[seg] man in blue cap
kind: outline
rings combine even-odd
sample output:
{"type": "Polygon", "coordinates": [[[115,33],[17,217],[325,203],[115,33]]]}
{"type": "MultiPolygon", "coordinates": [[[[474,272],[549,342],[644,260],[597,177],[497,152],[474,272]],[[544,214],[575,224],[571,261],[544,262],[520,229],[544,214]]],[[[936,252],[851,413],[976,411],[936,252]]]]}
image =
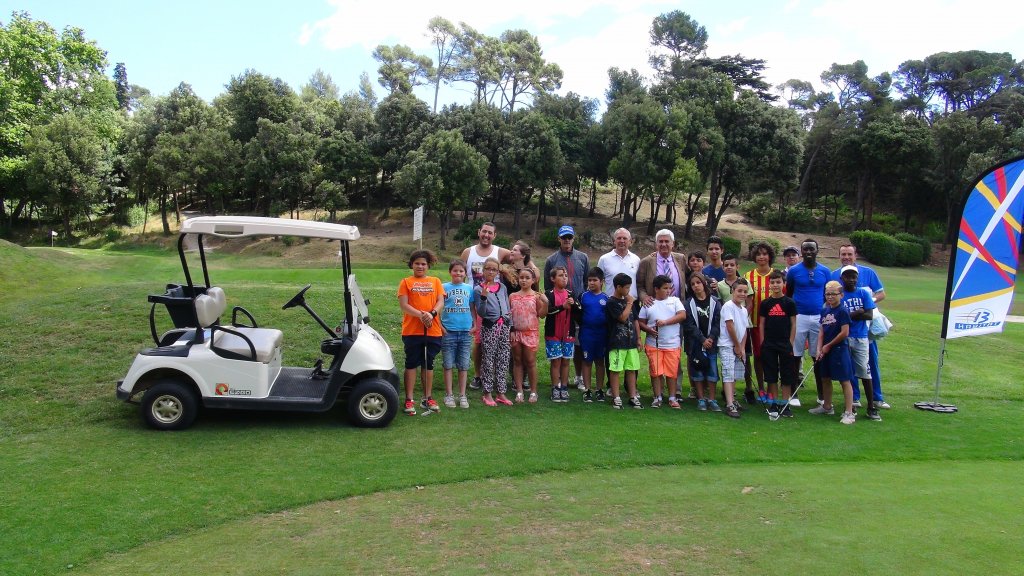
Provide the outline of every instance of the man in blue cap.
{"type": "MultiPolygon", "coordinates": [[[[582,293],[587,289],[586,278],[589,268],[589,259],[586,253],[573,249],[575,234],[573,226],[565,224],[558,229],[559,249],[546,259],[543,274],[545,292],[553,288],[550,273],[553,267],[562,266],[566,268],[568,275],[567,290],[572,294],[574,299],[578,301],[582,293]]],[[[582,354],[577,340],[573,361],[575,372],[575,383],[578,389],[583,390],[585,386],[582,379],[582,354]]]]}

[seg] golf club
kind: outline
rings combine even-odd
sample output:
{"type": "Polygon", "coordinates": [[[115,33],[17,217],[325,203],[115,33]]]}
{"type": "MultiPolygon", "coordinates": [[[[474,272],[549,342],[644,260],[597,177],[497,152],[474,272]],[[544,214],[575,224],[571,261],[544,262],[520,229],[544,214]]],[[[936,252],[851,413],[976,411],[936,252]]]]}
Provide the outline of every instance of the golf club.
{"type": "MultiPolygon", "coordinates": [[[[804,384],[809,376],[814,373],[814,364],[817,362],[812,359],[812,368],[806,372],[802,380],[798,384],[792,392],[784,405],[777,413],[775,417],[772,417],[769,413],[769,419],[772,421],[776,421],[781,418],[784,411],[788,409],[793,398],[804,384]]],[[[801,368],[802,366],[802,359],[801,361],[801,368]]]]}

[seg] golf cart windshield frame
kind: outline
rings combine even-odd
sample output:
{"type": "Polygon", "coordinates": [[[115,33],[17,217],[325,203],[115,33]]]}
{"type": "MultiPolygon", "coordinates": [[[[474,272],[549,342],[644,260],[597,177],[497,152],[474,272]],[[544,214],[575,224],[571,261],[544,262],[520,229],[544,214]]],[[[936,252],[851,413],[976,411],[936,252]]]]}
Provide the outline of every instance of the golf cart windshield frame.
{"type": "Polygon", "coordinates": [[[360,238],[359,229],[354,226],[321,222],[278,218],[247,217],[239,216],[205,216],[188,219],[182,224],[178,241],[178,253],[190,294],[195,294],[195,288],[185,252],[185,239],[188,233],[196,235],[205,288],[211,288],[208,265],[205,253],[204,236],[209,235],[224,238],[236,238],[258,236],[290,236],[339,240],[340,244],[340,256],[343,272],[342,280],[345,311],[345,334],[350,337],[355,337],[353,322],[354,317],[352,299],[348,282],[352,269],[348,242],[360,238]]]}

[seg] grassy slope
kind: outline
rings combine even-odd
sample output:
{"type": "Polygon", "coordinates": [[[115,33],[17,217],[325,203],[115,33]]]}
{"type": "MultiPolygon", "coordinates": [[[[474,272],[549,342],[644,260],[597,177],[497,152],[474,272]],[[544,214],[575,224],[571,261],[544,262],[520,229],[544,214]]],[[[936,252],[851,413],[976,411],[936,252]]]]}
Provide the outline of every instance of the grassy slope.
{"type": "MultiPolygon", "coordinates": [[[[113,401],[113,381],[122,376],[136,350],[148,344],[145,295],[180,277],[175,258],[164,252],[112,254],[102,252],[29,250],[0,246],[1,263],[18,262],[22,272],[1,278],[0,325],[0,474],[5,480],[0,537],[9,553],[0,556],[0,573],[31,573],[94,560],[102,555],[213,526],[244,524],[250,516],[330,499],[418,485],[526,475],[553,470],[627,469],[639,466],[708,463],[807,463],[793,472],[803,477],[822,462],[877,461],[897,486],[912,486],[898,467],[884,468],[890,462],[925,461],[932,474],[942,474],[949,460],[1021,460],[1020,386],[1005,375],[1017,372],[1024,343],[1024,326],[1011,324],[1003,335],[955,340],[944,373],[943,398],[956,400],[963,412],[951,417],[908,410],[909,404],[932,396],[943,273],[880,270],[892,295],[885,307],[899,330],[882,344],[887,396],[897,406],[880,425],[865,422],[847,430],[832,421],[805,416],[775,424],[753,416],[738,422],[689,410],[619,414],[600,406],[542,404],[499,412],[476,409],[428,418],[401,418],[383,432],[347,428],[338,412],[322,415],[210,414],[186,434],[160,434],[143,429],[134,409],[113,401]]],[[[215,282],[227,286],[230,302],[246,305],[262,323],[285,328],[288,364],[308,365],[315,358],[319,329],[303,313],[279,308],[304,282],[313,281],[310,303],[330,321],[337,320],[336,271],[246,269],[242,260],[214,255],[215,282]]],[[[398,342],[393,287],[403,270],[363,270],[359,277],[373,303],[374,323],[391,343],[398,342]]],[[[912,513],[901,525],[913,525],[912,513]]]]}

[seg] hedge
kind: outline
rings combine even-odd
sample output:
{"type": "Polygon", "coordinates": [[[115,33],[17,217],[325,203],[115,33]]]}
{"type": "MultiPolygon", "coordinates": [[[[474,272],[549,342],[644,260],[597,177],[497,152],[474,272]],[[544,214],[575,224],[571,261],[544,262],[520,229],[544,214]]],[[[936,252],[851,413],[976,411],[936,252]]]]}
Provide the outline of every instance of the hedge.
{"type": "Polygon", "coordinates": [[[897,238],[880,232],[866,231],[855,231],[850,236],[850,241],[856,246],[859,253],[866,259],[879,266],[901,266],[905,267],[918,266],[925,262],[925,250],[920,240],[924,240],[908,234],[912,241],[897,238]]]}

